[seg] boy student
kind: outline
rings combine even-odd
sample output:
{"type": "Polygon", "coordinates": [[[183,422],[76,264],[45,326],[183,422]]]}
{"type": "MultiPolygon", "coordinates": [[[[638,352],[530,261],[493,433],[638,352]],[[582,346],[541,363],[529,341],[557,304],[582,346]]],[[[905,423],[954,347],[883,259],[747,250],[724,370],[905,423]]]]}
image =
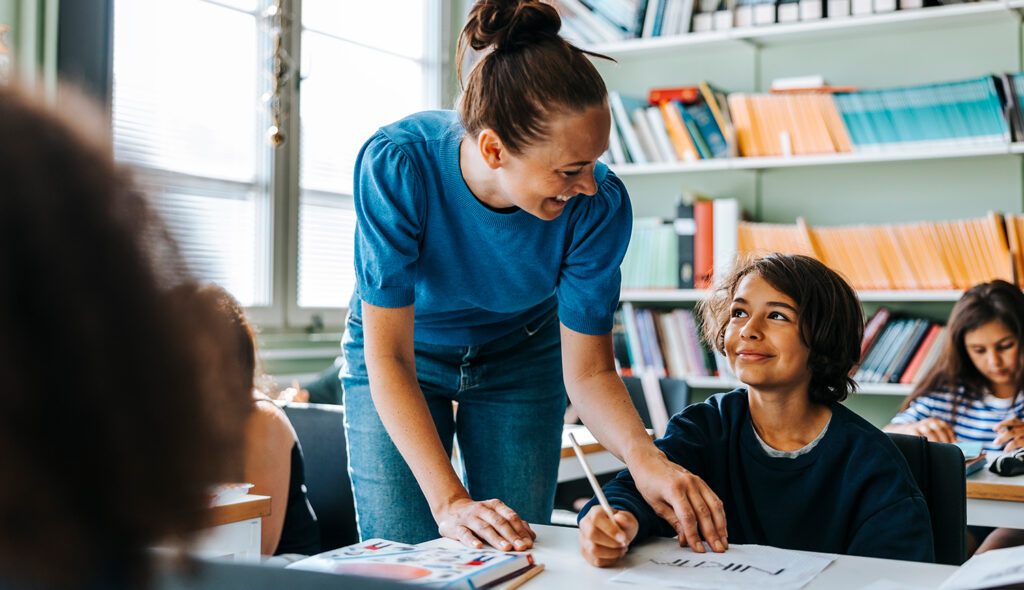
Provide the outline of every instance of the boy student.
{"type": "MultiPolygon", "coordinates": [[[[774,254],[742,263],[701,303],[706,335],[718,351],[725,354],[737,378],[747,386],[692,405],[673,417],[664,438],[655,442],[667,456],[690,472],[687,493],[707,539],[707,527],[725,528],[728,542],[918,561],[933,561],[933,542],[927,506],[901,454],[887,436],[841,404],[856,384],[847,376],[858,358],[864,316],[855,293],[840,276],[813,258],[774,254]],[[710,517],[724,504],[725,520],[710,517]]],[[[580,513],[581,552],[591,564],[610,566],[625,554],[630,543],[652,535],[673,536],[673,527],[654,512],[637,490],[628,469],[603,487],[614,509],[614,522],[592,500],[580,513]]],[[[710,541],[711,549],[720,552],[728,548],[710,541]]]]}

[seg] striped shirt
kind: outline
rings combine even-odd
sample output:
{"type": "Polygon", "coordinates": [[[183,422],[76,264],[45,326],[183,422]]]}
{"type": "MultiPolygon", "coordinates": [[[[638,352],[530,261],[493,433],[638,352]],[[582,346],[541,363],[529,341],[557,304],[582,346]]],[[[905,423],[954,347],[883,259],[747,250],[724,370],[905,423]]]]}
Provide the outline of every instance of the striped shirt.
{"type": "Polygon", "coordinates": [[[897,415],[891,420],[891,424],[904,424],[935,417],[948,423],[953,423],[952,409],[955,398],[957,404],[956,421],[953,425],[954,432],[959,441],[974,441],[983,443],[984,449],[989,452],[1001,452],[1003,448],[995,446],[993,442],[997,435],[995,428],[998,423],[1009,418],[1024,416],[1024,396],[1020,392],[1012,398],[998,398],[987,392],[979,399],[968,399],[963,396],[964,389],[961,385],[956,392],[940,391],[923,395],[914,400],[906,410],[897,415]]]}

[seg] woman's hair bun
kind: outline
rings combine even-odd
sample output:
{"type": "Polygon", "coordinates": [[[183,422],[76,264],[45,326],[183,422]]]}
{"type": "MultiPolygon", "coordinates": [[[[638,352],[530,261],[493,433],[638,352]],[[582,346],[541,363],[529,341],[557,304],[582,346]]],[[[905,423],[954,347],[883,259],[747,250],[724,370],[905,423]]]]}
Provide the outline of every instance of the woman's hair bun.
{"type": "Polygon", "coordinates": [[[472,9],[465,30],[470,46],[478,51],[493,47],[496,52],[512,50],[523,46],[557,37],[561,24],[561,20],[555,8],[549,4],[536,0],[479,0],[472,9]]]}

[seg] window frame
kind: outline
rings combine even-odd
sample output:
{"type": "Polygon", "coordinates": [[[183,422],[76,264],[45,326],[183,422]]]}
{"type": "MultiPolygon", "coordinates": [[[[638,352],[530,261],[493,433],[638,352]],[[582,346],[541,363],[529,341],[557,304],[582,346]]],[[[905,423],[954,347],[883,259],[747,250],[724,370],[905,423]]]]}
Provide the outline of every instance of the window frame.
{"type": "MultiPolygon", "coordinates": [[[[301,97],[301,72],[298,65],[302,63],[301,50],[302,25],[301,0],[293,5],[292,21],[293,26],[288,32],[290,38],[286,39],[296,71],[285,102],[290,108],[291,115],[288,121],[289,140],[283,150],[288,152],[280,159],[287,159],[288,169],[280,171],[282,176],[287,176],[288,187],[279,186],[275,178],[273,190],[287,195],[287,203],[281,206],[289,222],[285,228],[285,243],[275,250],[288,264],[284,276],[284,284],[287,294],[282,327],[292,329],[316,327],[325,331],[336,331],[343,327],[348,301],[338,308],[298,307],[299,240],[299,209],[301,190],[299,186],[300,115],[298,107],[301,97]]],[[[452,10],[451,3],[444,0],[419,0],[427,3],[426,18],[423,25],[426,32],[423,62],[429,70],[425,77],[427,102],[438,108],[450,103],[450,94],[444,86],[451,65],[448,57],[451,42],[452,10]],[[429,34],[430,31],[438,31],[436,35],[429,34]]],[[[343,195],[344,199],[351,199],[353,195],[343,195]]],[[[275,163],[275,174],[280,169],[275,163]]]]}

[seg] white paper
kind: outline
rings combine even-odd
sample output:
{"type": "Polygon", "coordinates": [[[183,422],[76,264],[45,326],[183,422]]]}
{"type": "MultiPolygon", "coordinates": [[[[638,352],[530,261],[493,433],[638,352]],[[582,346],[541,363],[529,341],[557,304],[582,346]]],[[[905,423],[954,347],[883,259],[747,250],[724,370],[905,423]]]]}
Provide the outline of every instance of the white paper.
{"type": "Polygon", "coordinates": [[[973,557],[966,562],[940,586],[940,590],[970,590],[978,588],[986,588],[1024,582],[1024,546],[992,550],[973,557]]]}
{"type": "Polygon", "coordinates": [[[881,579],[874,582],[867,586],[865,586],[860,590],[929,590],[928,587],[909,584],[903,582],[899,582],[887,579],[881,579]]]}
{"type": "Polygon", "coordinates": [[[707,552],[703,554],[696,553],[689,548],[673,548],[648,559],[645,563],[630,568],[613,577],[611,581],[654,586],[725,590],[748,588],[779,590],[795,590],[805,585],[837,558],[831,554],[815,554],[752,544],[742,545],[731,545],[725,553],[707,552]]]}

